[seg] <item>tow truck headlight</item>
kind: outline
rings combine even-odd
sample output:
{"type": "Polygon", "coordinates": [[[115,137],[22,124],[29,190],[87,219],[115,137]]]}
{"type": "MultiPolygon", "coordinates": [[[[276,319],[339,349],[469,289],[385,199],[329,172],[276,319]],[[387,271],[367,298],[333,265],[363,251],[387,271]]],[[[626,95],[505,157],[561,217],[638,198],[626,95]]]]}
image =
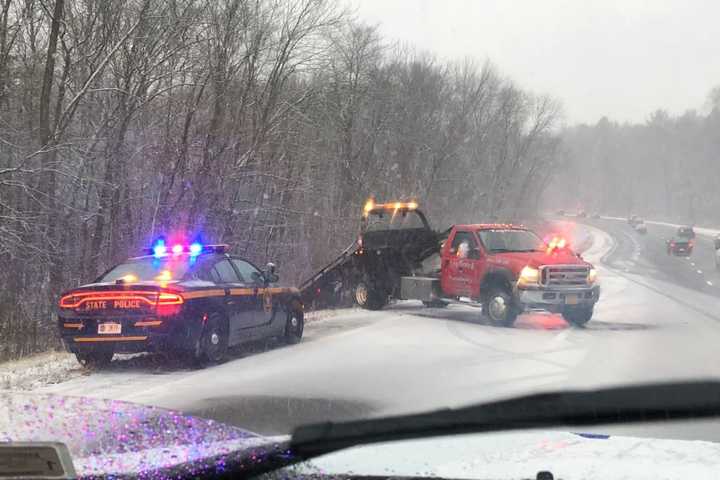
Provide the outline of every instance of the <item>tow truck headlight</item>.
{"type": "Polygon", "coordinates": [[[535,268],[529,266],[525,266],[520,273],[518,280],[518,284],[521,285],[538,284],[540,275],[539,274],[539,270],[535,268]]]}
{"type": "Polygon", "coordinates": [[[597,278],[597,273],[596,269],[592,268],[588,271],[587,282],[589,284],[593,284],[596,282],[597,278]]]}

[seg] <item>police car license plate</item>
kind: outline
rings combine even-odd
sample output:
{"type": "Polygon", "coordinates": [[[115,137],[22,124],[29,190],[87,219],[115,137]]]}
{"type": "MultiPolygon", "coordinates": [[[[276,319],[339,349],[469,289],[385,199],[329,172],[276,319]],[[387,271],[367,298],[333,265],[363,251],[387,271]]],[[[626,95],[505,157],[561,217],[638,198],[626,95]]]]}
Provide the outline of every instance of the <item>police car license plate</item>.
{"type": "Polygon", "coordinates": [[[565,303],[569,305],[574,305],[578,303],[578,295],[574,294],[567,294],[565,297],[565,303]]]}
{"type": "Polygon", "coordinates": [[[102,323],[98,325],[98,334],[121,334],[121,323],[102,323]]]}

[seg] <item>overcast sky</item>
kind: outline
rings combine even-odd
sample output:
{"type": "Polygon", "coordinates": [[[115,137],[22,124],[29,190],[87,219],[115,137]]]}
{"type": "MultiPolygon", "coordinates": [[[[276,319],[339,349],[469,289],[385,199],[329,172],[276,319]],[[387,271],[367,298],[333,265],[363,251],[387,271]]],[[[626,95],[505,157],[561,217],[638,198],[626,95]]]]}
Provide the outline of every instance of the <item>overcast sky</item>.
{"type": "Polygon", "coordinates": [[[620,121],[644,122],[652,111],[662,107],[672,113],[681,113],[688,109],[703,110],[708,93],[713,86],[720,85],[720,0],[604,0],[594,1],[572,0],[349,0],[361,18],[370,24],[379,24],[386,38],[398,40],[432,52],[443,58],[458,59],[469,56],[482,60],[488,58],[504,73],[526,89],[554,95],[563,102],[568,123],[593,122],[604,116],[620,121]]]}

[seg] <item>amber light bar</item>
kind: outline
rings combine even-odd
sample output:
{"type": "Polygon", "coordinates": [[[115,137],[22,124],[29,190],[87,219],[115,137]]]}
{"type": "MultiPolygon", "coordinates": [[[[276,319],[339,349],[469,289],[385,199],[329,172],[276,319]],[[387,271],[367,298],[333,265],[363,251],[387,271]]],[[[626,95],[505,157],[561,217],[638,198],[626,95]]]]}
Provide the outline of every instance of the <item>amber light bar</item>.
{"type": "Polygon", "coordinates": [[[380,209],[389,210],[414,210],[418,208],[418,204],[414,201],[408,202],[393,202],[376,204],[372,199],[367,201],[364,207],[364,213],[366,214],[374,210],[382,210],[380,209]]]}

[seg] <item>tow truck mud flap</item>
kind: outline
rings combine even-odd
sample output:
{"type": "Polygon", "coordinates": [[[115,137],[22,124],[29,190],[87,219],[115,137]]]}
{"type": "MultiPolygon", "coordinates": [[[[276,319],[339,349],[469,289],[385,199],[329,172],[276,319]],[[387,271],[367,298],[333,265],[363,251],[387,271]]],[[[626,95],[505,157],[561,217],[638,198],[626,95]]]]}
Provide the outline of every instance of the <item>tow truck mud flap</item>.
{"type": "Polygon", "coordinates": [[[411,300],[410,299],[426,301],[430,301],[441,298],[440,287],[440,283],[438,278],[430,277],[401,277],[401,299],[411,300]]]}

